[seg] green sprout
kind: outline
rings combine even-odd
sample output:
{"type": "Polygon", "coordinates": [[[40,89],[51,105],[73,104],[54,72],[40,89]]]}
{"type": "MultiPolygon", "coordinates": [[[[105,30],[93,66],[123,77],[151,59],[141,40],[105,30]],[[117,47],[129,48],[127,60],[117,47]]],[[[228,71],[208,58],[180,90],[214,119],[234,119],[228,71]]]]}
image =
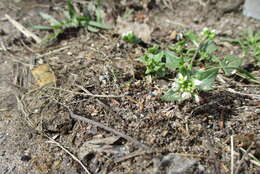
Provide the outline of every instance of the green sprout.
{"type": "Polygon", "coordinates": [[[248,29],[246,32],[242,33],[241,33],[239,37],[235,39],[227,38],[222,38],[221,40],[229,42],[235,44],[239,45],[242,49],[243,50],[243,54],[244,56],[253,57],[258,63],[260,60],[260,32],[253,32],[252,29],[248,29]]]}
{"type": "Polygon", "coordinates": [[[146,70],[145,74],[153,75],[154,76],[159,77],[163,77],[168,74],[167,67],[166,69],[166,64],[163,60],[165,56],[164,52],[160,50],[158,46],[154,46],[154,47],[148,49],[144,56],[140,57],[139,60],[146,66],[146,70]]]}
{"type": "Polygon", "coordinates": [[[139,44],[141,41],[141,39],[136,36],[132,31],[128,31],[130,32],[127,32],[123,34],[122,35],[122,39],[130,43],[135,44],[139,44]]]}
{"type": "Polygon", "coordinates": [[[207,39],[213,40],[216,36],[216,31],[208,28],[206,26],[206,29],[205,27],[201,33],[201,35],[202,35],[207,39]]]}
{"type": "Polygon", "coordinates": [[[96,8],[96,12],[94,17],[89,14],[85,13],[85,15],[83,15],[77,14],[76,10],[73,5],[71,0],[67,0],[67,10],[62,11],[65,18],[62,20],[58,20],[51,16],[45,13],[41,12],[39,14],[42,18],[46,20],[50,25],[50,26],[35,25],[31,26],[36,29],[45,30],[49,30],[54,31],[54,33],[49,35],[48,35],[47,39],[55,39],[60,35],[66,31],[66,29],[75,28],[85,28],[89,31],[94,32],[98,32],[100,28],[101,29],[111,29],[111,27],[103,23],[101,19],[101,15],[100,8],[96,8]]]}

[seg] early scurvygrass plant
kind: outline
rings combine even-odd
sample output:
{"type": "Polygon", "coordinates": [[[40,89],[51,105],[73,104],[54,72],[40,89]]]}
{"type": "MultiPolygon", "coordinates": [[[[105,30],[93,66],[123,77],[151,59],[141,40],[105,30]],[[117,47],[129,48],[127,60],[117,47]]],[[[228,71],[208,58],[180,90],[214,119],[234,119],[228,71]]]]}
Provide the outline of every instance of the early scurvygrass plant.
{"type": "Polygon", "coordinates": [[[167,101],[182,101],[191,98],[195,99],[196,102],[199,102],[199,91],[203,91],[212,90],[216,78],[219,73],[223,71],[226,76],[234,74],[238,72],[242,74],[247,78],[254,79],[254,77],[244,70],[239,67],[242,63],[242,59],[237,57],[226,57],[222,60],[215,55],[214,54],[217,49],[214,39],[216,35],[215,31],[205,28],[200,36],[194,33],[190,32],[186,33],[186,40],[179,41],[179,42],[170,48],[173,51],[169,51],[159,50],[158,46],[148,49],[147,53],[139,59],[147,66],[146,74],[155,75],[158,77],[162,77],[171,72],[175,72],[177,75],[172,84],[172,86],[161,98],[167,101]],[[192,42],[196,47],[196,49],[186,47],[189,42],[192,42]],[[200,66],[206,67],[203,69],[197,68],[200,66]]]}
{"type": "Polygon", "coordinates": [[[76,10],[73,5],[71,0],[67,0],[67,9],[63,11],[64,17],[66,17],[62,20],[58,20],[51,16],[45,13],[41,12],[39,13],[41,17],[47,21],[50,25],[51,26],[33,25],[32,27],[37,29],[44,30],[52,30],[55,32],[52,34],[48,35],[48,39],[55,39],[67,29],[72,28],[85,28],[90,31],[93,32],[98,32],[100,28],[101,29],[110,29],[112,28],[108,26],[102,22],[99,8],[97,8],[96,12],[95,17],[92,16],[88,14],[84,15],[77,14],[76,10]]]}

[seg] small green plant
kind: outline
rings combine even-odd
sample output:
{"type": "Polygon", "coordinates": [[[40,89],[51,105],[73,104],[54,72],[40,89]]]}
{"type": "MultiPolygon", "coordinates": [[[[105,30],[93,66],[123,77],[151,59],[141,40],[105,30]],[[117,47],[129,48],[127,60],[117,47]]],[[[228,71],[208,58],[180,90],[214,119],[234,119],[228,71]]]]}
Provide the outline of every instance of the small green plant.
{"type": "Polygon", "coordinates": [[[145,74],[154,75],[152,76],[160,77],[164,77],[168,72],[167,70],[165,61],[163,60],[165,57],[165,56],[164,52],[159,49],[159,46],[155,46],[153,47],[148,49],[144,56],[143,56],[138,59],[146,66],[146,70],[145,74]]]}
{"type": "Polygon", "coordinates": [[[96,11],[95,18],[89,14],[85,13],[83,16],[77,13],[72,3],[72,0],[67,0],[67,8],[63,13],[66,19],[62,20],[58,20],[51,16],[45,13],[41,12],[39,14],[42,18],[46,20],[50,25],[51,26],[33,25],[33,29],[34,28],[42,30],[51,30],[55,32],[49,36],[48,34],[48,38],[56,38],[61,34],[67,29],[72,28],[88,28],[86,29],[92,32],[98,32],[100,28],[101,29],[110,29],[112,28],[103,23],[101,16],[100,8],[97,8],[96,11]]]}
{"type": "Polygon", "coordinates": [[[142,40],[135,35],[132,31],[128,31],[130,32],[127,32],[123,34],[122,35],[122,39],[130,43],[135,44],[139,44],[142,40]]]}
{"type": "Polygon", "coordinates": [[[188,49],[188,54],[184,55],[191,59],[191,61],[194,61],[198,56],[198,62],[202,61],[202,60],[210,62],[210,61],[214,61],[214,54],[216,50],[217,52],[217,47],[214,41],[216,34],[215,30],[211,30],[207,28],[204,28],[202,32],[198,36],[196,33],[192,32],[186,32],[184,35],[186,39],[186,42],[190,42],[196,47],[194,48],[185,48],[188,49]]]}
{"type": "Polygon", "coordinates": [[[257,33],[252,31],[253,30],[249,29],[248,30],[240,35],[241,36],[235,39],[227,38],[222,38],[223,41],[227,41],[234,44],[238,44],[242,49],[243,50],[243,54],[244,56],[248,56],[252,57],[257,61],[259,62],[260,60],[260,32],[257,33]]]}
{"type": "Polygon", "coordinates": [[[200,35],[190,32],[184,33],[185,39],[178,42],[170,47],[170,50],[160,50],[158,46],[150,48],[140,59],[143,62],[147,69],[146,74],[154,75],[157,77],[163,77],[167,74],[173,72],[177,74],[175,79],[173,81],[172,86],[161,98],[167,101],[182,101],[191,98],[195,99],[196,102],[199,102],[199,91],[205,91],[212,90],[216,78],[219,73],[224,72],[224,74],[228,76],[239,73],[249,79],[256,79],[251,74],[240,68],[242,61],[241,57],[229,56],[222,58],[217,57],[215,53],[217,46],[214,41],[216,35],[215,31],[206,28],[200,35]],[[188,47],[189,44],[193,45],[197,48],[188,47]]]}

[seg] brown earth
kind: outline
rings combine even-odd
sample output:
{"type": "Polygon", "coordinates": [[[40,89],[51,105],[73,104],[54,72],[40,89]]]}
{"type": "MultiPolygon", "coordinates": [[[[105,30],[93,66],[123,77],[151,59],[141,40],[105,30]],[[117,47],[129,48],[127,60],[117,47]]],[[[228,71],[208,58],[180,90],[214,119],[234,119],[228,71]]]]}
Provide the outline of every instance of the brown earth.
{"type": "MultiPolygon", "coordinates": [[[[192,101],[187,101],[180,103],[171,103],[160,100],[160,95],[169,82],[165,80],[155,80],[150,84],[144,76],[144,67],[136,60],[145,53],[146,47],[128,44],[123,41],[118,33],[122,26],[132,24],[125,21],[144,23],[144,30],[136,27],[143,36],[150,41],[149,45],[158,44],[164,49],[173,42],[172,34],[191,30],[199,32],[205,27],[216,29],[218,35],[234,38],[247,29],[251,28],[256,31],[260,29],[260,21],[243,16],[242,11],[242,5],[236,5],[235,1],[217,1],[211,0],[207,2],[200,0],[185,1],[177,0],[160,0],[124,1],[110,0],[103,3],[106,14],[106,21],[115,26],[115,30],[103,31],[96,33],[91,33],[83,30],[67,33],[68,37],[48,47],[40,47],[22,35],[3,15],[8,14],[23,25],[34,24],[46,24],[38,15],[38,11],[42,11],[59,18],[59,10],[65,8],[65,1],[51,0],[46,1],[34,0],[23,0],[19,2],[4,0],[0,1],[0,46],[0,173],[25,174],[47,173],[51,174],[60,173],[68,174],[87,173],[83,168],[65,149],[73,153],[86,167],[92,173],[219,173],[231,173],[231,137],[234,136],[234,160],[236,173],[259,173],[260,169],[247,155],[243,155],[241,147],[260,159],[259,134],[260,109],[259,104],[259,86],[237,79],[227,78],[227,85],[217,85],[215,90],[199,94],[203,100],[199,105],[192,101]],[[31,68],[36,67],[42,62],[50,65],[57,79],[55,87],[37,88],[36,83],[31,74],[31,68]],[[80,121],[74,114],[93,120],[95,123],[80,121]],[[132,10],[129,18],[118,20],[118,16],[122,16],[132,10]],[[150,38],[143,33],[151,33],[150,38]],[[70,111],[63,104],[70,106],[70,111]],[[235,91],[227,91],[230,87],[235,91]],[[100,124],[108,126],[102,128],[100,124]]],[[[241,56],[241,52],[237,46],[223,47],[221,54],[233,54],[241,56]]],[[[252,73],[259,78],[259,65],[256,64],[252,73]]],[[[47,33],[36,30],[30,30],[42,38],[47,33]]],[[[90,1],[76,1],[81,5],[90,1]]],[[[251,62],[250,57],[245,57],[245,62],[251,62]]]]}

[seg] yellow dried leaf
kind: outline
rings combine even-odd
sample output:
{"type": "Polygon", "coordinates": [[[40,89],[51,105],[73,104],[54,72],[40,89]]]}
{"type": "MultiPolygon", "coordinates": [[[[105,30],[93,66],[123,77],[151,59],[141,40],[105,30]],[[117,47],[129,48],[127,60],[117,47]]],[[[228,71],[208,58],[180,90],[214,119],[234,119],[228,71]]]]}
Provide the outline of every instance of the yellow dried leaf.
{"type": "Polygon", "coordinates": [[[51,84],[55,84],[56,80],[56,78],[53,71],[52,70],[48,64],[42,64],[38,66],[31,71],[36,81],[38,86],[41,87],[51,84]]]}

